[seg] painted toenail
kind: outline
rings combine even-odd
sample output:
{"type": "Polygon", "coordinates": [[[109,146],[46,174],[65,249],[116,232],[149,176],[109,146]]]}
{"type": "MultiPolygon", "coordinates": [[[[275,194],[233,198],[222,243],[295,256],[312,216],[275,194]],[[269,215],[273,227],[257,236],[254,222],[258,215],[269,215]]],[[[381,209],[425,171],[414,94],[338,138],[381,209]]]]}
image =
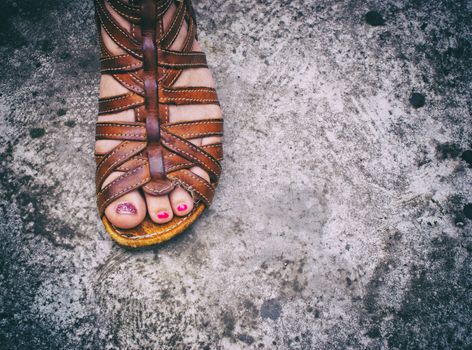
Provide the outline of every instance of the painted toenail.
{"type": "Polygon", "coordinates": [[[157,215],[158,218],[161,219],[167,219],[169,217],[169,213],[165,211],[161,211],[163,212],[159,212],[157,215]]]}
{"type": "Polygon", "coordinates": [[[187,210],[188,206],[187,204],[183,203],[182,203],[178,205],[177,208],[178,211],[183,211],[187,210]]]}
{"type": "Polygon", "coordinates": [[[116,213],[118,214],[133,215],[137,214],[137,210],[135,206],[131,203],[127,202],[123,203],[121,203],[117,205],[116,209],[116,213]]]}

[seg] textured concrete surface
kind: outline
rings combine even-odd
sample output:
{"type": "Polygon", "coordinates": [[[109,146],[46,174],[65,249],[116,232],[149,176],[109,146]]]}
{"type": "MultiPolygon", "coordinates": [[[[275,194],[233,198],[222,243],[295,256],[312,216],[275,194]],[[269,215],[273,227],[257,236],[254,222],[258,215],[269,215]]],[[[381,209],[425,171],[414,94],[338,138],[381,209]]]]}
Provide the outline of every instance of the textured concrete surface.
{"type": "Polygon", "coordinates": [[[196,0],[201,39],[215,73],[226,118],[225,171],[214,206],[184,235],[160,247],[137,251],[124,250],[111,242],[101,226],[95,209],[93,148],[98,76],[98,55],[92,1],[26,0],[0,3],[1,80],[0,175],[0,349],[470,349],[472,345],[472,281],[471,130],[472,52],[470,19],[472,7],[471,1],[406,1],[196,0]]]}

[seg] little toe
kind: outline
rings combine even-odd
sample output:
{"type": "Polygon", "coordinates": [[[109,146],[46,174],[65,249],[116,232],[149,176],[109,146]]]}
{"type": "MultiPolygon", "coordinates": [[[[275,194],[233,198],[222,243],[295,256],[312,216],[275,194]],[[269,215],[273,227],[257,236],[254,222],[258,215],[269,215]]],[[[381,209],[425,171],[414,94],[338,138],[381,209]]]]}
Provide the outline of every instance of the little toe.
{"type": "Polygon", "coordinates": [[[186,190],[181,187],[177,187],[171,192],[169,196],[170,198],[171,206],[175,215],[180,216],[184,216],[188,214],[193,208],[194,204],[193,200],[190,194],[186,190]]]}
{"type": "Polygon", "coordinates": [[[145,196],[149,215],[152,221],[156,223],[161,224],[169,222],[173,217],[173,212],[169,198],[170,197],[166,195],[160,196],[156,196],[145,193],[145,196]]]}

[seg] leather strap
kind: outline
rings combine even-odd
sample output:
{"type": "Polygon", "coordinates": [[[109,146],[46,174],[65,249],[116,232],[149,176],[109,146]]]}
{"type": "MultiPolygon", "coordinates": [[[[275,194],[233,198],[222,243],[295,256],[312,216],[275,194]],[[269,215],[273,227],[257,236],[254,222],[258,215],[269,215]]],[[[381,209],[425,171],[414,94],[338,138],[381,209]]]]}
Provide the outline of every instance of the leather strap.
{"type": "Polygon", "coordinates": [[[159,94],[159,99],[161,103],[180,105],[195,104],[219,104],[217,96],[215,89],[206,87],[200,87],[166,88],[165,87],[160,89],[159,94]]]}
{"type": "Polygon", "coordinates": [[[108,2],[111,7],[120,15],[132,23],[139,23],[141,18],[140,15],[140,8],[131,4],[125,2],[121,0],[109,0],[108,2]]]}
{"type": "Polygon", "coordinates": [[[146,141],[147,139],[145,124],[137,122],[122,123],[118,123],[114,122],[113,123],[105,122],[97,122],[96,127],[96,140],[104,139],[119,140],[142,141],[146,141]]]}
{"type": "Polygon", "coordinates": [[[139,60],[128,54],[119,55],[115,56],[102,58],[100,62],[101,66],[101,73],[116,73],[129,72],[133,71],[138,70],[142,67],[142,62],[139,60]]]}
{"type": "Polygon", "coordinates": [[[178,69],[193,68],[207,68],[207,62],[204,53],[200,52],[183,52],[167,50],[161,49],[163,50],[159,50],[159,65],[166,68],[174,68],[178,69]]]}
{"type": "Polygon", "coordinates": [[[142,142],[133,142],[125,141],[118,146],[103,159],[97,168],[96,179],[96,184],[97,188],[101,188],[102,185],[107,176],[117,167],[124,163],[131,157],[139,153],[146,147],[146,143],[142,142]]]}
{"type": "Polygon", "coordinates": [[[137,58],[142,58],[141,44],[132,37],[129,34],[124,28],[120,26],[118,22],[108,13],[105,7],[105,0],[95,0],[96,8],[97,13],[102,27],[111,39],[119,46],[124,50],[130,54],[137,58]]]}
{"type": "Polygon", "coordinates": [[[113,76],[117,82],[118,82],[126,88],[131,91],[143,97],[144,97],[144,84],[143,80],[138,72],[142,71],[141,69],[140,71],[125,73],[119,73],[113,74],[113,76]]]}
{"type": "Polygon", "coordinates": [[[206,120],[201,120],[168,124],[162,128],[167,131],[174,135],[184,139],[191,139],[207,137],[214,136],[223,136],[223,124],[222,120],[218,119],[210,119],[206,120]]]}
{"type": "Polygon", "coordinates": [[[99,99],[99,115],[107,114],[112,113],[116,113],[127,110],[133,107],[140,106],[144,104],[144,99],[138,95],[133,92],[121,95],[107,98],[103,98],[99,99]]]}

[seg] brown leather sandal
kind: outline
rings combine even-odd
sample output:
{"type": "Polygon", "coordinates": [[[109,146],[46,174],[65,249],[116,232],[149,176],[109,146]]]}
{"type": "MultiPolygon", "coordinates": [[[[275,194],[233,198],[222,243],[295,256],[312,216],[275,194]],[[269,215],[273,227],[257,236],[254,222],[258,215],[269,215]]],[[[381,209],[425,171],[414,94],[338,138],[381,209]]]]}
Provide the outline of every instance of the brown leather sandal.
{"type": "Polygon", "coordinates": [[[207,67],[205,53],[191,51],[196,35],[196,23],[195,14],[190,0],[130,0],[129,3],[122,0],[95,0],[97,23],[119,47],[125,50],[125,54],[113,55],[106,47],[100,34],[101,52],[101,73],[111,75],[130,92],[125,94],[99,100],[99,115],[112,114],[130,109],[134,110],[136,122],[96,122],[96,140],[121,140],[120,144],[105,155],[96,155],[97,168],[96,179],[98,209],[108,234],[121,245],[139,247],[163,242],[182,232],[199,217],[206,207],[211,204],[221,171],[222,148],[221,143],[198,147],[187,140],[196,138],[223,135],[223,119],[213,119],[174,123],[169,123],[169,105],[219,104],[215,89],[206,87],[172,87],[184,69],[207,67]],[[170,193],[178,184],[190,192],[195,202],[194,208],[186,217],[175,217],[167,224],[156,224],[147,216],[140,225],[132,229],[120,229],[111,224],[104,214],[105,209],[110,203],[127,193],[139,189],[153,195],[164,195],[170,193]],[[169,49],[175,40],[185,20],[189,28],[182,48],[179,52],[169,49]],[[177,8],[169,28],[163,29],[163,15],[173,2],[177,8]],[[110,13],[109,7],[131,23],[131,31],[124,29],[110,13]],[[208,181],[188,170],[194,166],[202,167],[209,175],[212,181],[208,181]],[[121,176],[102,188],[104,181],[114,171],[123,172],[121,176]]]}

